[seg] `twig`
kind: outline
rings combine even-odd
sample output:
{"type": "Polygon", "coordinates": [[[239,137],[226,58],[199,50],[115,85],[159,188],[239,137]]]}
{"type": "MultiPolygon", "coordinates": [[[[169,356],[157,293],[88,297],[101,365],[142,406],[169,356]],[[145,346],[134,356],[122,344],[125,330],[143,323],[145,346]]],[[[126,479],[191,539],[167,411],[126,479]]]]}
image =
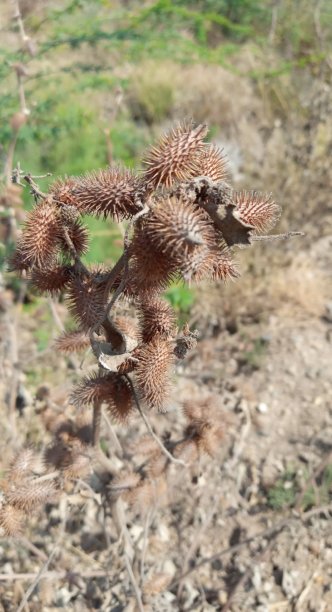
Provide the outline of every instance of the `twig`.
{"type": "Polygon", "coordinates": [[[148,512],[147,512],[144,525],[143,540],[141,559],[140,570],[140,579],[142,585],[144,581],[145,567],[145,559],[148,546],[148,534],[150,526],[152,522],[153,517],[154,509],[153,509],[148,512]]]}
{"type": "MultiPolygon", "coordinates": [[[[204,533],[209,525],[215,512],[215,508],[214,503],[204,522],[199,530],[195,535],[192,544],[187,552],[182,566],[185,571],[190,566],[190,561],[196,552],[200,544],[201,537],[204,533]]],[[[180,599],[183,587],[183,581],[181,580],[178,585],[177,594],[177,598],[180,599]]]]}
{"type": "Polygon", "coordinates": [[[297,231],[292,231],[288,232],[279,234],[264,235],[255,235],[250,237],[250,241],[261,241],[280,240],[287,239],[294,236],[306,236],[305,232],[297,231]]]}
{"type": "Polygon", "coordinates": [[[154,431],[151,425],[146,416],[142,410],[140,404],[137,394],[131,379],[128,374],[123,375],[129,383],[131,388],[136,406],[146,426],[148,431],[153,438],[156,442],[162,451],[171,462],[187,467],[187,464],[183,460],[175,458],[168,450],[164,445],[158,436],[154,431]]]}
{"type": "Polygon", "coordinates": [[[56,544],[54,547],[47,560],[41,568],[35,578],[33,582],[27,590],[16,612],[22,612],[34,590],[47,570],[54,556],[57,551],[59,544],[56,544]]]}
{"type": "Polygon", "coordinates": [[[128,557],[128,555],[125,550],[124,554],[125,562],[129,577],[133,587],[136,599],[139,612],[144,612],[144,609],[142,601],[141,592],[134,575],[132,567],[128,557]]]}
{"type": "Polygon", "coordinates": [[[48,297],[47,301],[54,321],[59,330],[62,332],[64,331],[64,326],[59,316],[55,306],[54,301],[52,297],[48,297]]]}
{"type": "MultiPolygon", "coordinates": [[[[74,574],[83,578],[95,578],[108,576],[109,572],[106,570],[94,570],[79,572],[68,572],[67,570],[59,571],[55,571],[52,570],[43,572],[42,578],[46,579],[55,580],[63,580],[69,577],[74,574]]],[[[30,580],[36,578],[37,574],[32,572],[28,572],[24,573],[12,573],[8,574],[4,573],[0,574],[0,582],[10,582],[18,580],[30,580]]]]}
{"type": "Polygon", "coordinates": [[[69,235],[68,229],[65,227],[63,227],[63,234],[64,238],[72,257],[73,257],[75,264],[76,269],[78,273],[88,277],[90,276],[90,273],[86,266],[83,263],[78,255],[74,245],[69,235]]]}
{"type": "Polygon", "coordinates": [[[104,419],[110,434],[110,436],[120,456],[123,456],[123,449],[111,423],[107,415],[105,410],[102,410],[102,415],[104,419]]]}
{"type": "Polygon", "coordinates": [[[95,401],[93,407],[93,422],[92,424],[93,428],[93,432],[92,436],[93,446],[97,447],[99,443],[100,436],[101,420],[101,404],[99,401],[95,401]]]}

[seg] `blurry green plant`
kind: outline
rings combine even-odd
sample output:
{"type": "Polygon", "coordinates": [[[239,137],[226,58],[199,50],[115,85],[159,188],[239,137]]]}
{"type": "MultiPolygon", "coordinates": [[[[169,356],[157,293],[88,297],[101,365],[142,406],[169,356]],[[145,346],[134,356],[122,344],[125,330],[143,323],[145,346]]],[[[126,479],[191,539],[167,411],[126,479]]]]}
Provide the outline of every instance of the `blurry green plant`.
{"type": "Polygon", "coordinates": [[[304,477],[305,485],[300,488],[299,484],[297,471],[294,466],[289,466],[285,471],[281,478],[277,480],[273,487],[268,491],[268,505],[275,510],[282,510],[294,506],[299,495],[303,489],[305,491],[301,500],[301,507],[304,511],[317,505],[323,505],[331,502],[332,490],[332,463],[326,467],[317,483],[307,486],[311,482],[312,476],[305,470],[304,477]]]}

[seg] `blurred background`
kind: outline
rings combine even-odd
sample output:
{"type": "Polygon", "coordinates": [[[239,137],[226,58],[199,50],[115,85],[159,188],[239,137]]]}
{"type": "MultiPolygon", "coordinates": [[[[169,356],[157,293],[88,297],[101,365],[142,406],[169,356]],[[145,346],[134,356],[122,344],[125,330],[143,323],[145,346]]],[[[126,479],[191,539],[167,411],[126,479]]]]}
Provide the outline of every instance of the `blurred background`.
{"type": "MultiPolygon", "coordinates": [[[[10,150],[13,154],[13,164],[34,175],[53,175],[39,180],[43,191],[57,176],[75,175],[116,162],[138,167],[142,152],[176,121],[188,118],[209,124],[209,139],[223,148],[229,159],[230,180],[235,187],[271,192],[284,210],[276,231],[302,230],[306,235],[289,240],[255,244],[255,248],[237,253],[242,276],[235,284],[194,288],[175,285],[166,292],[182,321],[187,320],[201,332],[201,342],[179,378],[179,394],[202,390],[219,394],[235,420],[229,424],[231,447],[237,450],[227,471],[209,474],[214,490],[219,489],[222,500],[215,502],[229,518],[226,527],[213,520],[204,533],[201,555],[213,554],[218,537],[221,549],[229,540],[254,532],[259,517],[273,516],[297,505],[304,511],[332,501],[332,393],[331,384],[332,300],[331,277],[332,215],[332,5],[330,0],[164,0],[153,1],[23,0],[19,2],[26,38],[15,15],[15,2],[0,0],[0,160],[4,183],[10,150]]],[[[331,551],[325,522],[318,519],[286,538],[265,571],[254,580],[233,610],[331,610],[331,551]],[[303,588],[310,578],[312,589],[301,598],[303,588]],[[320,581],[313,577],[319,559],[320,581]],[[301,538],[298,556],[293,553],[301,538]],[[300,598],[300,608],[291,607],[300,598]],[[318,546],[311,551],[313,538],[318,546]]],[[[42,362],[54,333],[54,321],[42,297],[27,295],[19,314],[23,341],[22,402],[28,407],[37,388],[44,382],[61,386],[67,364],[42,362]],[[28,346],[35,356],[33,362],[28,361],[28,346]]],[[[210,590],[203,596],[198,585],[186,591],[187,609],[221,609],[239,573],[237,561],[225,568],[214,566],[204,575],[210,590]]],[[[86,259],[90,262],[113,262],[122,247],[122,233],[113,223],[88,219],[92,244],[86,259]]],[[[173,540],[172,524],[165,518],[170,537],[160,536],[160,551],[172,541],[175,567],[181,558],[173,540]]],[[[194,495],[205,513],[204,483],[194,495]]],[[[26,210],[33,205],[26,186],[21,193],[26,210]]],[[[17,281],[8,275],[6,287],[18,294],[17,281]]],[[[1,246],[2,267],[7,247],[1,246]]]]}

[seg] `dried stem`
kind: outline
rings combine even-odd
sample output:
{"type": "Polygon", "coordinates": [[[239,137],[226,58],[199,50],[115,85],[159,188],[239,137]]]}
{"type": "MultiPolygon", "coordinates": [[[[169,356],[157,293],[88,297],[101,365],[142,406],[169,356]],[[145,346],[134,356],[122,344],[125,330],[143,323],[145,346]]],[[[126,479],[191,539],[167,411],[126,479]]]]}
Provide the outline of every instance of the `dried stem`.
{"type": "Polygon", "coordinates": [[[101,403],[99,402],[95,402],[93,406],[93,432],[92,436],[93,446],[95,447],[99,446],[100,435],[101,423],[101,415],[102,417],[101,408],[101,403]]]}
{"type": "Polygon", "coordinates": [[[180,459],[175,458],[168,450],[164,445],[158,436],[154,431],[151,425],[146,416],[142,410],[136,391],[130,377],[126,373],[125,378],[129,382],[137,408],[146,426],[148,431],[153,438],[155,440],[162,451],[171,462],[182,466],[187,467],[186,463],[180,459]]]}
{"type": "Polygon", "coordinates": [[[284,233],[280,234],[262,235],[255,235],[250,237],[251,242],[252,241],[267,241],[278,240],[282,240],[290,238],[294,236],[305,236],[305,233],[300,231],[291,231],[284,233]]]}
{"type": "Polygon", "coordinates": [[[33,582],[27,590],[16,612],[22,612],[24,609],[28,601],[34,590],[39,583],[43,576],[47,570],[54,557],[59,545],[59,542],[53,549],[48,558],[36,576],[33,582]]]}

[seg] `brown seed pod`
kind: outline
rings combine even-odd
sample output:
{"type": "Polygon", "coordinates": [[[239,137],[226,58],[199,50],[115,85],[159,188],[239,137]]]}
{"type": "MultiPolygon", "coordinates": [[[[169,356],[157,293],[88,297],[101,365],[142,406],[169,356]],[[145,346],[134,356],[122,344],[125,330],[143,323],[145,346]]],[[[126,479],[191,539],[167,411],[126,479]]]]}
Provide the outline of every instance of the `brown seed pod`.
{"type": "Polygon", "coordinates": [[[25,512],[29,512],[38,506],[50,501],[55,496],[56,489],[54,481],[50,480],[40,481],[41,482],[31,480],[23,484],[19,483],[18,486],[13,486],[10,490],[6,492],[6,499],[9,504],[25,512]]]}
{"type": "Polygon", "coordinates": [[[8,473],[8,481],[17,481],[26,479],[28,475],[32,475],[33,472],[41,469],[42,465],[40,458],[32,448],[29,447],[24,449],[17,453],[16,457],[12,461],[8,473]]]}
{"type": "Polygon", "coordinates": [[[184,261],[197,247],[213,245],[215,241],[215,232],[211,221],[205,211],[191,203],[180,200],[174,197],[171,197],[161,201],[158,205],[154,207],[144,226],[144,233],[150,242],[156,249],[161,251],[174,260],[184,261]]]}
{"type": "Polygon", "coordinates": [[[12,272],[14,271],[18,273],[23,273],[24,271],[28,271],[31,267],[31,263],[29,259],[27,254],[24,249],[24,245],[22,239],[19,239],[16,244],[16,248],[8,259],[8,271],[12,272]]]}
{"type": "Polygon", "coordinates": [[[229,251],[227,247],[218,248],[218,246],[215,250],[215,256],[212,261],[212,264],[210,274],[210,279],[217,281],[221,280],[226,282],[228,280],[233,280],[237,279],[240,275],[238,268],[236,264],[232,259],[229,251]]]}
{"type": "Polygon", "coordinates": [[[195,171],[195,176],[206,176],[215,182],[224,181],[227,177],[227,160],[221,149],[215,145],[206,145],[202,150],[197,161],[195,171]]]}
{"type": "Polygon", "coordinates": [[[57,250],[58,250],[61,237],[61,222],[56,208],[51,199],[46,199],[36,205],[32,211],[28,216],[20,243],[20,249],[30,266],[45,267],[52,265],[57,250]]]}
{"type": "Polygon", "coordinates": [[[39,291],[43,293],[57,294],[65,289],[69,283],[72,277],[72,267],[65,265],[58,264],[51,267],[34,268],[31,275],[31,281],[34,286],[39,291]]]}
{"type": "Polygon", "coordinates": [[[85,350],[90,347],[90,341],[88,335],[81,330],[72,330],[74,331],[65,332],[58,337],[55,341],[54,345],[56,349],[63,353],[68,354],[75,352],[80,352],[85,350]]]}
{"type": "Polygon", "coordinates": [[[150,296],[149,294],[145,294],[139,302],[138,307],[142,339],[144,343],[149,342],[156,336],[167,339],[171,337],[175,332],[176,319],[174,311],[168,302],[158,296],[150,296]]]}
{"type": "Polygon", "coordinates": [[[61,204],[77,207],[75,198],[72,194],[73,189],[78,179],[73,177],[65,179],[58,179],[51,185],[50,192],[53,198],[56,203],[61,204]]]}
{"type": "Polygon", "coordinates": [[[281,212],[280,206],[276,204],[272,198],[271,194],[263,194],[255,192],[249,192],[243,191],[235,194],[236,216],[242,221],[254,227],[259,232],[265,232],[273,228],[280,216],[281,212]]]}
{"type": "Polygon", "coordinates": [[[23,529],[23,524],[25,517],[24,512],[20,509],[9,504],[4,504],[0,509],[0,530],[3,530],[4,535],[8,537],[16,537],[20,535],[23,529]]]}
{"type": "Polygon", "coordinates": [[[71,280],[68,286],[67,302],[70,311],[77,321],[81,328],[85,331],[89,331],[96,323],[102,319],[105,311],[107,299],[105,292],[105,281],[98,282],[94,281],[99,271],[92,272],[91,276],[87,277],[76,277],[71,280]]]}
{"type": "Polygon", "coordinates": [[[143,163],[147,168],[144,173],[144,179],[149,186],[156,188],[162,185],[169,187],[177,180],[186,180],[195,174],[195,166],[200,152],[204,146],[203,140],[207,132],[207,128],[204,124],[194,128],[192,124],[183,123],[178,126],[162,137],[158,144],[150,149],[143,160],[143,163]]]}
{"type": "Polygon", "coordinates": [[[110,216],[117,220],[129,218],[140,210],[145,197],[145,189],[139,177],[129,170],[117,167],[111,167],[111,168],[90,173],[76,180],[75,184],[71,190],[71,195],[78,209],[83,213],[106,217],[110,216]]]}
{"type": "MultiPolygon", "coordinates": [[[[87,252],[89,244],[89,236],[87,228],[82,223],[78,218],[74,220],[66,223],[65,226],[64,231],[68,237],[72,244],[78,256],[85,254],[87,252]]],[[[71,251],[67,242],[64,233],[61,238],[61,247],[64,253],[71,256],[71,251]]]]}
{"type": "Polygon", "coordinates": [[[138,355],[139,362],[135,370],[137,386],[142,397],[149,408],[154,408],[161,412],[166,412],[165,404],[168,398],[170,389],[170,374],[172,366],[174,362],[174,355],[173,346],[171,342],[156,335],[153,340],[140,348],[138,355]]]}
{"type": "Polygon", "coordinates": [[[113,372],[104,376],[94,375],[84,378],[74,390],[72,394],[72,400],[75,405],[79,406],[93,405],[95,401],[105,403],[114,421],[123,423],[127,421],[134,409],[133,397],[129,383],[123,376],[113,372]]]}
{"type": "Polygon", "coordinates": [[[158,291],[167,287],[174,277],[177,267],[176,263],[160,251],[156,250],[150,242],[144,232],[144,228],[136,228],[136,230],[130,248],[131,256],[127,286],[132,295],[138,295],[145,291],[158,291]]]}

